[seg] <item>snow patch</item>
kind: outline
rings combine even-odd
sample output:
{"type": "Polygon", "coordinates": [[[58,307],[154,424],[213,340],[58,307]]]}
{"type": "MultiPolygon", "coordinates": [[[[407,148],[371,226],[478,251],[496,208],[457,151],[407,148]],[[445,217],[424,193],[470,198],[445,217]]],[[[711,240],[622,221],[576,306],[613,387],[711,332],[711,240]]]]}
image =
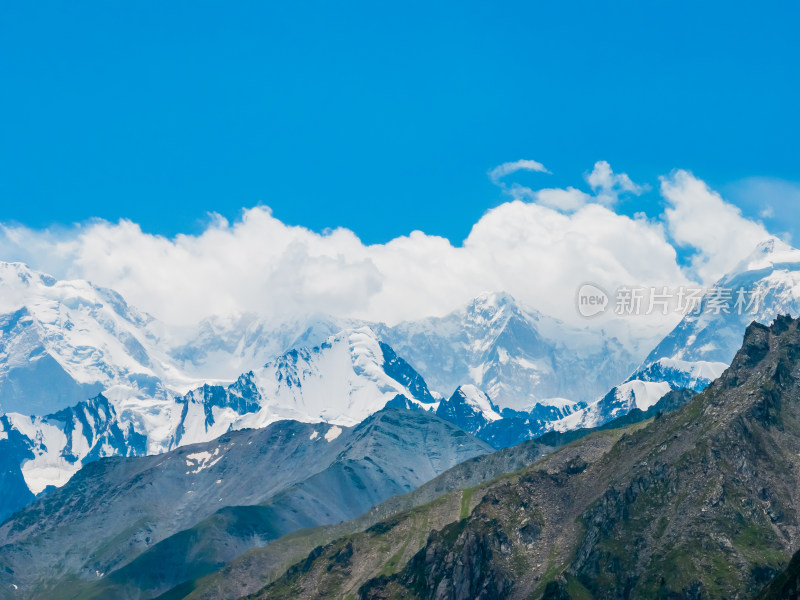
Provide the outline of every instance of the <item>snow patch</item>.
{"type": "Polygon", "coordinates": [[[324,437],[328,442],[332,442],[334,440],[339,437],[343,430],[339,427],[334,425],[327,431],[324,437]]]}
{"type": "Polygon", "coordinates": [[[213,466],[222,459],[219,448],[218,446],[213,453],[206,451],[186,455],[186,465],[190,470],[185,473],[187,474],[196,474],[213,466]]]}

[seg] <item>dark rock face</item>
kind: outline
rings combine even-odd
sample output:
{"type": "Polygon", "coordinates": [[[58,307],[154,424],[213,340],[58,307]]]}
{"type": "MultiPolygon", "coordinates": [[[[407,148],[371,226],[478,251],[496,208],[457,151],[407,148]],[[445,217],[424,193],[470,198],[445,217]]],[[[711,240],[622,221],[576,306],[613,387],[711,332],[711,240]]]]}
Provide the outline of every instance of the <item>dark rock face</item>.
{"type": "Polygon", "coordinates": [[[424,379],[402,358],[398,356],[390,346],[380,341],[379,343],[384,359],[383,368],[387,375],[399,382],[409,389],[415,399],[427,403],[433,403],[434,399],[431,394],[424,379]]]}
{"type": "Polygon", "coordinates": [[[4,439],[0,439],[0,521],[4,521],[7,517],[33,500],[34,496],[26,484],[20,466],[23,461],[35,458],[28,439],[10,426],[7,416],[3,415],[0,419],[0,424],[7,433],[4,439]]]}
{"type": "Polygon", "coordinates": [[[762,591],[757,597],[757,600],[797,600],[800,596],[800,552],[796,552],[789,564],[784,571],[776,575],[762,591]]]}
{"type": "MultiPolygon", "coordinates": [[[[511,582],[502,571],[493,568],[493,556],[507,547],[507,542],[500,529],[493,532],[479,532],[456,523],[433,535],[425,552],[417,555],[409,564],[406,578],[401,582],[411,589],[421,598],[429,599],[445,597],[450,597],[456,600],[465,600],[476,599],[487,600],[505,595],[511,586],[511,582]],[[456,537],[452,545],[441,545],[434,543],[437,537],[443,539],[456,537]]],[[[493,524],[489,523],[485,525],[488,529],[493,524]]]]}

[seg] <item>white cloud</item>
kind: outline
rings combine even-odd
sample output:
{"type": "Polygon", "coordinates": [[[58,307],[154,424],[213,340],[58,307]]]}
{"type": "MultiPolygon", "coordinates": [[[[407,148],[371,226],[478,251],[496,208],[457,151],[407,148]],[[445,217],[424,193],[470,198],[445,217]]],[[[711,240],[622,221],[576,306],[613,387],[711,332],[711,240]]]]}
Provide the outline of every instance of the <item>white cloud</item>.
{"type": "Polygon", "coordinates": [[[635,184],[626,173],[614,173],[607,161],[596,161],[592,171],[586,174],[584,178],[594,193],[593,196],[571,186],[565,189],[551,188],[537,190],[515,183],[508,185],[500,179],[519,170],[529,170],[549,173],[541,163],[529,160],[521,160],[505,163],[496,167],[489,172],[489,177],[492,182],[500,187],[514,200],[530,201],[566,212],[571,212],[589,203],[597,203],[608,206],[614,205],[622,194],[640,195],[649,187],[635,184]]]}
{"type": "Polygon", "coordinates": [[[513,173],[520,171],[529,171],[545,173],[550,173],[542,164],[534,160],[522,159],[516,161],[504,163],[490,170],[488,174],[491,181],[495,184],[499,185],[502,178],[513,173]]]}
{"type": "Polygon", "coordinates": [[[695,249],[690,268],[703,283],[712,283],[731,269],[754,249],[757,244],[770,236],[762,224],[745,218],[738,207],[726,202],[718,193],[712,190],[701,180],[683,169],[661,178],[661,194],[668,203],[664,216],[670,234],[678,245],[695,249]]]}
{"type": "Polygon", "coordinates": [[[461,246],[453,246],[448,240],[417,231],[384,244],[364,245],[350,230],[338,229],[325,235],[280,223],[267,208],[248,209],[236,223],[215,220],[200,236],[180,235],[171,240],[143,232],[137,224],[125,220],[115,224],[99,221],[82,226],[54,241],[52,233],[6,227],[2,253],[8,258],[18,258],[21,250],[11,240],[29,241],[26,259],[36,268],[54,271],[57,276],[84,278],[119,291],[135,305],[170,323],[190,325],[205,317],[253,312],[266,316],[289,318],[317,312],[389,322],[445,314],[485,291],[504,290],[544,312],[577,322],[572,300],[578,285],[588,280],[613,288],[621,282],[659,283],[685,280],[660,224],[622,216],[596,204],[586,205],[569,216],[540,204],[511,201],[492,210],[479,220],[461,246]],[[57,246],[62,258],[52,262],[57,246]]]}
{"type": "MultiPolygon", "coordinates": [[[[760,225],[742,218],[738,211],[686,172],[680,171],[662,180],[662,192],[670,205],[663,219],[621,215],[576,188],[539,190],[521,200],[512,200],[485,213],[461,245],[417,231],[384,244],[365,245],[350,230],[338,229],[322,234],[280,222],[265,206],[245,210],[235,223],[215,217],[200,235],[179,235],[170,239],[144,232],[132,221],[95,221],[62,230],[35,230],[9,225],[0,229],[0,256],[7,260],[21,260],[57,276],[81,278],[118,290],[133,304],[169,323],[189,326],[210,315],[228,316],[250,312],[281,319],[320,313],[390,322],[448,313],[484,291],[507,291],[528,305],[572,323],[586,325],[573,308],[577,287],[589,280],[611,291],[621,285],[679,285],[689,282],[695,270],[706,281],[735,262],[766,233],[760,225]],[[697,248],[690,275],[682,271],[670,235],[677,243],[697,248]]],[[[656,319],[653,326],[662,331],[675,323],[656,319]]],[[[625,187],[618,178],[613,186],[625,187]]]]}
{"type": "Polygon", "coordinates": [[[646,187],[634,183],[626,173],[614,173],[610,165],[607,161],[599,161],[595,163],[592,171],[585,176],[587,182],[595,193],[598,202],[607,205],[612,205],[617,202],[620,194],[627,193],[638,195],[646,191],[646,187]]]}
{"type": "Polygon", "coordinates": [[[591,196],[582,191],[570,186],[566,189],[550,188],[539,190],[530,194],[530,198],[539,204],[563,211],[574,211],[584,206],[592,200],[591,196]]]}

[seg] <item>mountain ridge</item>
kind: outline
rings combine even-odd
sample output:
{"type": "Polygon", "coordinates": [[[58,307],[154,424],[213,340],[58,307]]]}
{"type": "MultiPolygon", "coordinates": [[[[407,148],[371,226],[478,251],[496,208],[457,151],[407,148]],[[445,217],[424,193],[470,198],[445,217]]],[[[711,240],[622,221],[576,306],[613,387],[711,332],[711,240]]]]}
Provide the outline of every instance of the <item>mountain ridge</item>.
{"type": "MultiPolygon", "coordinates": [[[[0,525],[0,563],[7,568],[0,575],[0,589],[16,586],[25,597],[51,598],[93,580],[111,584],[111,573],[153,574],[164,568],[158,584],[167,589],[180,582],[168,579],[181,575],[174,561],[184,554],[173,552],[178,547],[199,557],[220,556],[223,563],[249,548],[299,528],[333,523],[354,518],[372,506],[396,494],[412,490],[461,461],[490,452],[492,448],[428,412],[387,410],[376,413],[354,428],[284,420],[263,429],[234,431],[213,442],[181,447],[166,454],[131,458],[108,458],[88,464],[70,483],[48,494],[0,525]],[[191,528],[199,523],[206,531],[216,521],[227,539],[214,547],[215,537],[206,538],[212,547],[196,546],[191,528]],[[138,569],[144,563],[153,568],[138,569]]],[[[185,563],[194,577],[202,561],[185,563]]],[[[99,597],[109,597],[102,585],[99,597]]],[[[1,593],[0,597],[18,597],[1,593]]]]}
{"type": "MultiPolygon", "coordinates": [[[[466,513],[450,513],[450,522],[432,533],[420,551],[382,571],[380,565],[371,566],[371,578],[352,591],[357,598],[430,598],[445,599],[525,597],[555,599],[594,597],[663,598],[694,597],[721,598],[753,596],[784,567],[800,544],[797,491],[800,481],[800,321],[780,316],[768,327],[755,323],[748,327],[742,347],[724,374],[684,407],[624,431],[598,455],[587,443],[603,437],[586,437],[528,467],[481,490],[481,497],[466,513]]],[[[333,558],[348,546],[346,538],[313,555],[251,598],[316,597],[321,574],[327,572],[325,593],[335,595],[349,585],[352,562],[333,558]]],[[[372,544],[392,544],[392,527],[387,525],[372,544]]]]}

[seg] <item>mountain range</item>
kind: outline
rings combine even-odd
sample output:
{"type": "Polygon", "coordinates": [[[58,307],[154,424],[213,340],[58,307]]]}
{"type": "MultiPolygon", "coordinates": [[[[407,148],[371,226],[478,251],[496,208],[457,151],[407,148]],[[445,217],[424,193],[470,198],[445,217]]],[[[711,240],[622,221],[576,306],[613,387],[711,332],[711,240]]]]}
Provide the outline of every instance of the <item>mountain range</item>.
{"type": "Polygon", "coordinates": [[[256,317],[205,321],[189,340],[178,343],[165,325],[129,306],[117,293],[79,281],[59,281],[17,263],[1,263],[0,276],[4,308],[11,309],[0,318],[0,441],[4,464],[0,518],[31,501],[35,495],[63,484],[86,463],[104,456],[136,456],[162,453],[186,444],[209,441],[233,429],[265,426],[279,419],[354,425],[392,401],[399,405],[430,410],[499,449],[553,430],[598,426],[637,407],[645,409],[671,389],[688,388],[700,391],[728,365],[749,319],[768,322],[778,313],[800,314],[800,252],[773,238],[761,245],[715,288],[744,289],[755,311],[709,311],[713,289],[703,297],[696,312],[690,314],[636,366],[637,355],[601,329],[576,329],[521,306],[506,294],[484,294],[448,316],[391,326],[322,317],[270,326],[256,317]],[[204,368],[229,381],[198,378],[204,368]],[[252,370],[234,373],[235,365],[253,366],[252,370]]]}
{"type": "Polygon", "coordinates": [[[769,327],[753,323],[730,367],[698,396],[676,410],[624,428],[600,431],[584,437],[513,474],[447,496],[358,533],[342,537],[316,549],[250,599],[346,597],[373,598],[501,599],[506,598],[580,599],[585,598],[750,598],[766,587],[763,597],[788,597],[797,582],[796,560],[782,573],[799,544],[797,491],[800,487],[800,321],[781,316],[769,327]],[[437,524],[425,540],[409,534],[422,517],[437,524]],[[385,557],[394,551],[397,557],[387,563],[385,557]]]}
{"type": "MultiPolygon", "coordinates": [[[[630,585],[620,578],[606,588],[593,578],[610,565],[606,545],[592,568],[569,563],[562,549],[580,538],[546,503],[570,505],[578,520],[591,518],[590,489],[558,486],[587,470],[596,490],[626,489],[640,465],[609,457],[640,435],[642,419],[657,417],[635,454],[645,463],[654,461],[653,439],[665,439],[654,426],[678,417],[660,415],[684,405],[695,392],[704,392],[691,406],[712,406],[679,421],[692,432],[699,414],[714,413],[705,431],[727,427],[726,398],[735,396],[736,416],[770,413],[754,425],[791,429],[793,413],[773,424],[774,404],[793,396],[796,322],[779,314],[800,314],[800,252],[773,238],[765,243],[701,297],[696,309],[647,354],[596,327],[574,328],[522,306],[505,293],[483,294],[448,316],[392,326],[320,316],[276,325],[253,317],[207,320],[187,337],[128,305],[117,293],[79,281],[59,281],[19,264],[2,263],[0,317],[0,519],[0,597],[105,598],[201,597],[214,587],[229,590],[218,569],[230,567],[250,593],[267,583],[269,596],[304,594],[306,577],[325,564],[324,589],[365,597],[427,597],[421,585],[443,590],[444,597],[500,597],[505,593],[599,594],[630,585]],[[427,546],[433,562],[417,558],[429,530],[448,530],[484,505],[496,482],[516,482],[515,500],[497,500],[502,509],[518,501],[540,507],[523,535],[504,526],[510,514],[481,508],[512,541],[459,547],[458,553],[478,551],[482,559],[467,568],[471,582],[510,543],[511,558],[502,558],[479,590],[448,571],[450,546],[427,546]],[[557,544],[562,570],[541,589],[530,582],[518,589],[520,564],[544,582],[548,573],[533,548],[552,524],[563,529],[557,544]],[[374,573],[365,567],[355,580],[326,561],[328,544],[349,556],[359,548],[337,545],[336,535],[357,535],[369,554],[363,565],[384,565],[374,573]],[[382,518],[407,523],[403,510],[412,510],[416,524],[396,540],[386,539],[382,518]],[[721,289],[750,303],[745,311],[714,309],[721,289]],[[324,544],[300,569],[285,571],[287,556],[300,557],[314,539],[324,544]],[[510,473],[543,460],[535,485],[510,473]],[[248,566],[266,562],[269,578],[253,576],[248,566]],[[374,554],[374,543],[392,549],[392,557],[374,554]],[[771,328],[748,324],[753,320],[774,323],[771,328]],[[446,569],[431,581],[431,567],[446,569]]],[[[760,574],[737,579],[749,594],[785,568],[791,541],[759,563],[731,539],[739,558],[760,574]]],[[[703,579],[665,583],[657,594],[717,594],[725,586],[703,579]]],[[[711,444],[699,433],[666,440],[658,447],[686,449],[676,439],[691,439],[695,447],[711,444]]],[[[626,566],[637,583],[648,565],[626,566]]],[[[732,474],[722,488],[740,490],[741,482],[732,474]]],[[[475,540],[488,531],[477,526],[468,533],[475,540]]],[[[751,440],[728,433],[736,447],[751,440]]],[[[670,478],[670,495],[685,482],[670,478]]],[[[692,482],[688,495],[703,496],[692,482]]],[[[757,463],[755,453],[740,459],[757,463]]]]}
{"type": "Polygon", "coordinates": [[[392,496],[412,490],[459,463],[492,451],[491,447],[428,412],[387,409],[371,415],[356,427],[282,420],[264,428],[233,431],[211,442],[184,446],[161,455],[129,458],[113,457],[91,462],[65,485],[43,496],[0,526],[0,590],[15,590],[26,598],[53,598],[66,595],[74,584],[95,580],[109,581],[103,576],[122,567],[154,577],[159,569],[166,569],[165,577],[176,577],[175,567],[191,568],[192,575],[203,574],[203,569],[217,568],[242,552],[297,529],[350,520],[392,496]],[[227,540],[209,551],[209,537],[222,536],[227,540]],[[194,547],[199,535],[205,535],[205,546],[194,547]]]}

